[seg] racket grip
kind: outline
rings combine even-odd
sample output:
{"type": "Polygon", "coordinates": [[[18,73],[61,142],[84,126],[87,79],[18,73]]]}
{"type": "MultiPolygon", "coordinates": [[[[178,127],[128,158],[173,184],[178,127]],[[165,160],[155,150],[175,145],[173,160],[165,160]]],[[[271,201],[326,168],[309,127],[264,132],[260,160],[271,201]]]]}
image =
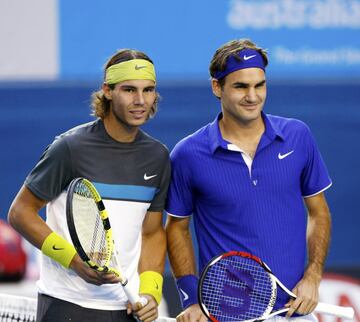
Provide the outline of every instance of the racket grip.
{"type": "Polygon", "coordinates": [[[142,307],[146,305],[148,302],[148,300],[144,297],[140,297],[136,292],[135,294],[131,288],[130,288],[128,284],[127,284],[123,286],[124,291],[129,300],[129,302],[132,304],[139,303],[143,306],[142,307]]]}
{"type": "Polygon", "coordinates": [[[329,304],[322,303],[318,303],[317,307],[315,309],[316,312],[326,314],[332,315],[346,319],[353,319],[354,315],[354,309],[351,307],[346,307],[329,304]]]}

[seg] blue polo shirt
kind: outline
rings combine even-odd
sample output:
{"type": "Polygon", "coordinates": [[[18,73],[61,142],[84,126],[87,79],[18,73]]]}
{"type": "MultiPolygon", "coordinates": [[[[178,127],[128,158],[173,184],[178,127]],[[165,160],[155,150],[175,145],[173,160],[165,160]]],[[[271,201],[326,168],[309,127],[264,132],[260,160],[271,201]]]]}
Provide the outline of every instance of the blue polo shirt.
{"type": "MultiPolygon", "coordinates": [[[[193,216],[196,235],[199,248],[199,270],[201,271],[208,261],[215,256],[230,250],[246,251],[259,257],[269,266],[277,277],[291,290],[302,277],[306,259],[306,233],[307,217],[303,198],[318,194],[331,186],[331,180],[309,128],[302,121],[269,115],[262,113],[265,128],[252,163],[247,165],[241,151],[222,138],[218,123],[222,113],[214,121],[179,142],[171,152],[172,170],[172,178],[169,190],[166,210],[171,216],[182,217],[193,216]]],[[[286,303],[288,298],[279,294],[280,298],[276,306],[280,306],[286,303]]]]}

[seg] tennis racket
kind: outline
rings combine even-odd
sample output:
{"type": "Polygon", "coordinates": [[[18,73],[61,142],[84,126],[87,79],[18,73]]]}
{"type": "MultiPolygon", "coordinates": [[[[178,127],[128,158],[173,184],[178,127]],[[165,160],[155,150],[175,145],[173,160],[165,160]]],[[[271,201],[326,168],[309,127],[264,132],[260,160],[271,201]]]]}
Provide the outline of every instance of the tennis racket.
{"type": "MultiPolygon", "coordinates": [[[[223,254],[211,260],[201,274],[198,291],[200,307],[206,316],[212,321],[262,321],[289,310],[289,308],[283,308],[276,311],[273,310],[277,296],[277,287],[279,287],[294,299],[296,295],[286,288],[271,271],[269,267],[260,259],[253,255],[243,252],[232,251],[223,254]]],[[[314,311],[321,313],[329,314],[348,319],[352,319],[354,315],[354,310],[350,307],[343,307],[329,304],[319,303],[314,311]]]]}
{"type": "Polygon", "coordinates": [[[91,268],[100,272],[112,272],[118,276],[125,293],[131,304],[140,303],[144,306],[147,302],[146,298],[141,297],[128,286],[128,280],[123,274],[120,267],[118,256],[113,238],[112,231],[108,215],[101,197],[94,186],[89,180],[82,178],[76,178],[70,182],[67,194],[66,207],[66,215],[69,232],[74,246],[81,259],[91,268]],[[110,267],[110,262],[116,267],[110,267]]]}

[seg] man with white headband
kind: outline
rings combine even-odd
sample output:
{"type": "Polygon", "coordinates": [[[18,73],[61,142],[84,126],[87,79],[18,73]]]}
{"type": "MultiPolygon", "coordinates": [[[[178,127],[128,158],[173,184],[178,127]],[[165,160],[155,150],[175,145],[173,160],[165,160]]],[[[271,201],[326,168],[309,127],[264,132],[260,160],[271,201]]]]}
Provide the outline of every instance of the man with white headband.
{"type": "Polygon", "coordinates": [[[141,321],[150,322],[157,318],[162,292],[163,274],[166,250],[166,240],[162,222],[162,217],[170,176],[170,161],[166,147],[138,128],[156,113],[159,96],[156,90],[156,78],[154,66],[149,57],[140,51],[125,49],[117,52],[110,58],[105,67],[104,82],[101,89],[92,95],[93,114],[97,120],[76,127],[60,135],[47,147],[40,160],[27,177],[9,211],[9,221],[25,238],[42,251],[40,279],[37,284],[39,292],[37,322],[89,321],[94,322],[136,321],[134,315],[141,321]],[[71,242],[66,222],[66,190],[71,180],[77,177],[83,177],[93,182],[103,199],[108,212],[122,268],[131,288],[147,299],[147,303],[143,307],[138,303],[131,307],[118,279],[113,273],[98,272],[88,267],[77,254],[71,242]],[[46,222],[37,214],[46,205],[46,222]]]}
{"type": "Polygon", "coordinates": [[[332,185],[327,170],[308,127],[301,121],[265,114],[263,110],[267,92],[265,70],[268,63],[267,53],[248,39],[229,41],[215,52],[210,65],[212,92],[220,100],[221,112],[214,121],[179,142],[171,153],[172,175],[166,209],[168,213],[166,228],[170,261],[176,280],[184,311],[176,319],[181,322],[208,321],[199,308],[197,296],[198,278],[189,225],[192,214],[199,250],[199,261],[198,266],[200,273],[210,259],[227,251],[243,251],[257,256],[267,263],[279,280],[297,295],[297,300],[290,300],[287,294],[279,292],[275,308],[290,306],[287,317],[298,315],[297,321],[317,319],[312,313],[318,301],[318,290],[328,249],[330,230],[330,214],[323,192],[332,185]]]}

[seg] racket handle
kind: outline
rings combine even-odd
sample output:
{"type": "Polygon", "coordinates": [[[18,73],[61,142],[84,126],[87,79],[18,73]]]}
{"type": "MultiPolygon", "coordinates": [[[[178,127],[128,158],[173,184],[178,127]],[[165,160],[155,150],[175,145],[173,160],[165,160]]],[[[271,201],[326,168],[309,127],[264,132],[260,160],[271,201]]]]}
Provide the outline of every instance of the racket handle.
{"type": "Polygon", "coordinates": [[[332,315],[342,318],[349,319],[353,319],[354,315],[354,309],[351,307],[346,307],[329,304],[322,303],[318,303],[317,307],[315,309],[316,312],[321,313],[332,315]]]}
{"type": "Polygon", "coordinates": [[[139,303],[143,306],[142,307],[146,305],[148,302],[148,301],[145,297],[141,297],[136,293],[129,287],[129,284],[127,284],[123,286],[124,291],[131,304],[139,303]]]}

